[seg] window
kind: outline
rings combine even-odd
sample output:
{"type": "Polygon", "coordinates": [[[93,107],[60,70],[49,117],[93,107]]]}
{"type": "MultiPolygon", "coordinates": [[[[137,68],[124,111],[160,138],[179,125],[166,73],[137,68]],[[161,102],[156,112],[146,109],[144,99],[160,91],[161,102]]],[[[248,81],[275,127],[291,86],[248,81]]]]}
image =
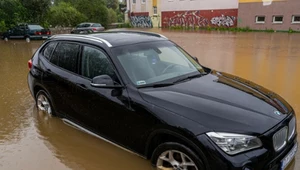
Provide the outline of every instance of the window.
{"type": "Polygon", "coordinates": [[[55,42],[50,42],[46,47],[43,52],[43,56],[47,59],[49,60],[52,53],[57,43],[55,42]]]}
{"type": "Polygon", "coordinates": [[[145,4],[146,0],[141,0],[141,3],[144,4],[145,4]]]}
{"type": "Polygon", "coordinates": [[[297,15],[293,15],[292,18],[292,23],[300,23],[300,15],[295,16],[297,15]]]}
{"type": "Polygon", "coordinates": [[[157,7],[153,7],[153,14],[156,15],[157,15],[157,7]]]}
{"type": "Polygon", "coordinates": [[[92,27],[101,27],[101,24],[93,24],[92,27]]]}
{"type": "Polygon", "coordinates": [[[136,0],[133,0],[133,3],[136,3],[136,0]]]}
{"type": "Polygon", "coordinates": [[[33,30],[40,29],[45,29],[39,25],[28,25],[29,29],[33,30]]]}
{"type": "Polygon", "coordinates": [[[273,16],[273,23],[283,23],[283,16],[273,16]]]}
{"type": "Polygon", "coordinates": [[[256,16],[256,23],[265,23],[265,16],[256,16]]]}
{"type": "Polygon", "coordinates": [[[181,77],[193,74],[198,74],[203,71],[200,65],[194,61],[191,57],[180,48],[172,43],[163,41],[164,42],[157,42],[143,43],[137,44],[118,47],[114,48],[113,51],[114,54],[122,66],[125,72],[133,83],[138,86],[143,85],[161,82],[171,82],[181,77]]]}
{"type": "Polygon", "coordinates": [[[75,73],[77,72],[77,61],[78,53],[80,46],[76,44],[68,43],[60,43],[56,48],[53,53],[50,60],[52,63],[65,69],[71,71],[75,73]]]}
{"type": "Polygon", "coordinates": [[[82,60],[81,67],[81,74],[84,76],[92,79],[93,78],[100,75],[109,75],[114,81],[118,82],[116,77],[115,72],[112,65],[106,55],[101,51],[97,49],[85,46],[83,50],[82,60]]]}

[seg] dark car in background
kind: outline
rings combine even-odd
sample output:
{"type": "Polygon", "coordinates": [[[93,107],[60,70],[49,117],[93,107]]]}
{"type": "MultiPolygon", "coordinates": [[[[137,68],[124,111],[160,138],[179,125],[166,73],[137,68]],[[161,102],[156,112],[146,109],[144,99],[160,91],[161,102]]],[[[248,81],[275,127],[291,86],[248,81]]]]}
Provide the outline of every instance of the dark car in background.
{"type": "Polygon", "coordinates": [[[87,33],[100,32],[105,30],[105,28],[99,23],[82,23],[78,25],[77,25],[75,29],[70,32],[73,34],[83,34],[87,33]]]}
{"type": "Polygon", "coordinates": [[[29,69],[28,80],[29,89],[36,102],[37,108],[47,114],[61,117],[64,122],[126,150],[129,150],[151,161],[158,169],[181,170],[284,170],[294,158],[297,148],[296,118],[293,108],[281,97],[277,94],[248,80],[203,66],[193,57],[176,44],[160,34],[132,31],[114,31],[87,35],[61,35],[53,36],[40,47],[28,62],[29,69]]]}
{"type": "Polygon", "coordinates": [[[21,23],[23,24],[19,24],[12,28],[2,34],[2,39],[6,40],[7,41],[9,39],[26,39],[26,41],[30,41],[30,39],[46,39],[50,37],[51,36],[51,32],[50,29],[46,29],[41,26],[37,24],[33,24],[21,23]]]}

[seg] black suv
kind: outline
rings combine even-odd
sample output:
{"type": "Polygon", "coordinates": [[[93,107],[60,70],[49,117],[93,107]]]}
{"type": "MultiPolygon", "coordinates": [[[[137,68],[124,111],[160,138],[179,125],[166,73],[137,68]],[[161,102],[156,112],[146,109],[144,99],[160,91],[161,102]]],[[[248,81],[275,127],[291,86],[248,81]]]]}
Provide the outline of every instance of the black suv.
{"type": "Polygon", "coordinates": [[[50,37],[51,36],[51,32],[49,29],[45,29],[39,25],[35,24],[30,24],[22,23],[24,24],[19,24],[14,27],[3,33],[2,38],[3,39],[6,41],[9,39],[26,39],[26,41],[30,41],[30,39],[46,39],[50,37]]]}
{"type": "Polygon", "coordinates": [[[127,150],[135,153],[147,159],[151,159],[151,163],[159,169],[190,170],[282,170],[287,167],[297,151],[296,130],[296,121],[295,114],[291,106],[280,96],[254,83],[236,76],[214,70],[203,66],[194,58],[177,45],[161,35],[152,33],[131,31],[114,31],[110,32],[87,35],[61,35],[53,36],[40,47],[28,63],[30,70],[28,77],[29,88],[36,101],[38,109],[48,114],[60,117],[66,123],[127,150]]]}

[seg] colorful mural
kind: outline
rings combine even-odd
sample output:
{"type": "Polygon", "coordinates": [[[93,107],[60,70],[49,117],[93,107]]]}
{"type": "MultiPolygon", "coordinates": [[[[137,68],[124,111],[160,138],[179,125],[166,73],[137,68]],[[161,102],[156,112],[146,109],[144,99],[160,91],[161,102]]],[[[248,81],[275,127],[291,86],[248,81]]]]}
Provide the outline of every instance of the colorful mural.
{"type": "Polygon", "coordinates": [[[150,17],[148,12],[142,12],[138,13],[131,13],[130,20],[132,26],[135,27],[150,28],[154,27],[153,26],[152,22],[151,17],[150,17]]]}
{"type": "Polygon", "coordinates": [[[235,27],[237,24],[237,16],[238,10],[236,9],[230,9],[228,10],[210,10],[182,11],[172,11],[162,12],[162,26],[165,27],[177,26],[188,27],[196,27],[194,26],[201,27],[211,26],[214,27],[235,27]]]}

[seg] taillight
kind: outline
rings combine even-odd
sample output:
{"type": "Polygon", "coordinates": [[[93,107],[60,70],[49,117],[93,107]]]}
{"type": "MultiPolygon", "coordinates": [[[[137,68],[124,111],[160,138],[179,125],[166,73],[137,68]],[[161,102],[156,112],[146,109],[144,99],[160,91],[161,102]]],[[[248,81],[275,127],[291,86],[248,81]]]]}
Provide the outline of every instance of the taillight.
{"type": "Polygon", "coordinates": [[[36,31],[35,34],[36,35],[41,35],[41,32],[36,31]]]}
{"type": "Polygon", "coordinates": [[[28,62],[29,71],[32,67],[32,62],[31,58],[28,62]]]}
{"type": "Polygon", "coordinates": [[[47,33],[47,35],[50,35],[51,34],[49,30],[47,33]]]}
{"type": "Polygon", "coordinates": [[[98,30],[96,29],[98,28],[93,28],[94,31],[98,30]]]}

